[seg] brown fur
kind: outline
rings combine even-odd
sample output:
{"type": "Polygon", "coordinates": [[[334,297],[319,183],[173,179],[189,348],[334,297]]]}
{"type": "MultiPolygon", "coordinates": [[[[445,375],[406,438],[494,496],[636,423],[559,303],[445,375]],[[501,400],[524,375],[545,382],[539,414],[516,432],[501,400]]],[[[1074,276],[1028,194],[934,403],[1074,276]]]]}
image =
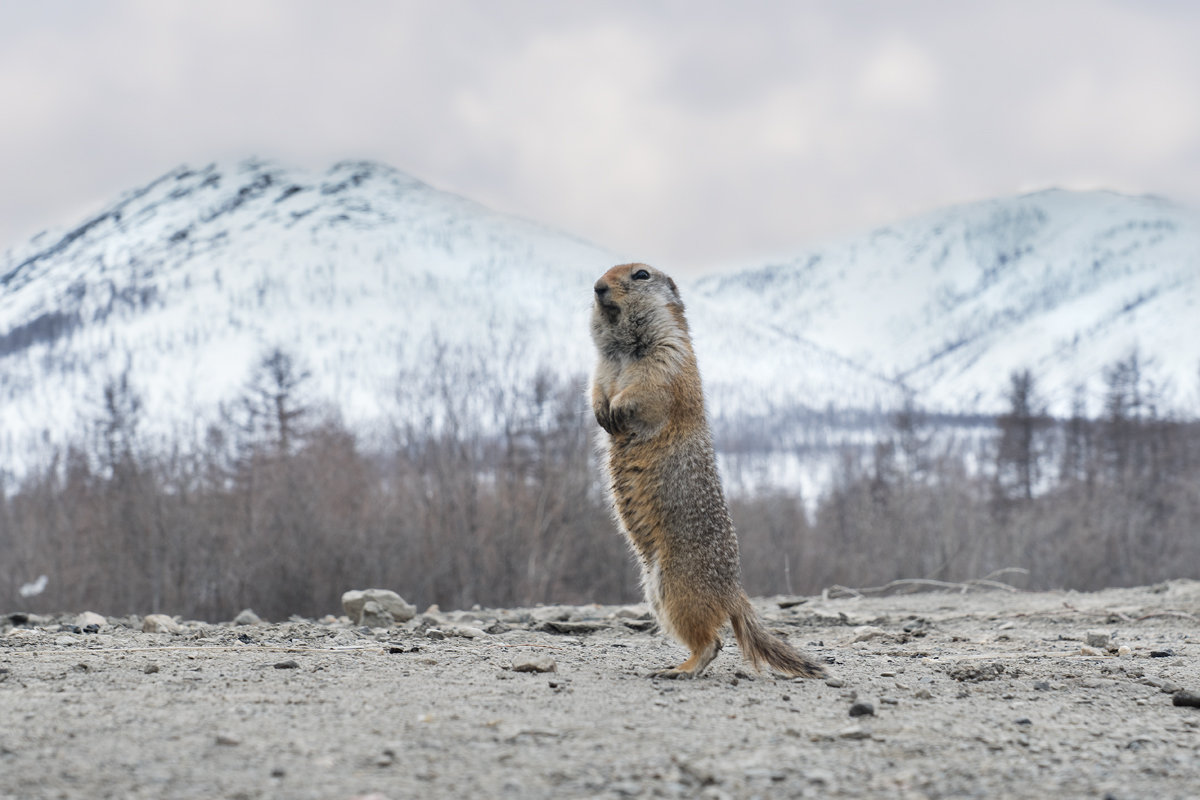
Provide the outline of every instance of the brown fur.
{"type": "Polygon", "coordinates": [[[591,329],[599,357],[592,385],[592,407],[603,432],[601,437],[617,520],[641,563],[645,593],[663,629],[689,648],[692,655],[681,665],[655,674],[668,677],[700,675],[722,648],[717,632],[729,620],[744,657],[757,668],[764,663],[786,674],[811,677],[824,676],[824,669],[763,629],[741,586],[737,538],[724,500],[704,406],[702,387],[683,306],[675,283],[666,275],[642,263],[615,266],[597,281],[591,329]],[[633,278],[644,269],[646,279],[633,278]]]}

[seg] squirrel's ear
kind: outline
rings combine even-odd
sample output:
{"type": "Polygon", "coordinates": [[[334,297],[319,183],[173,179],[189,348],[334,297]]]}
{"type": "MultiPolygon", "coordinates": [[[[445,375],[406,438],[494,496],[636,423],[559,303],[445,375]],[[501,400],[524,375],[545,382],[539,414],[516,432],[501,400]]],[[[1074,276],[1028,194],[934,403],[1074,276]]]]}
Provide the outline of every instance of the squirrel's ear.
{"type": "Polygon", "coordinates": [[[668,275],[667,279],[667,283],[672,292],[678,300],[679,297],[679,293],[676,285],[672,278],[671,279],[668,275]]]}

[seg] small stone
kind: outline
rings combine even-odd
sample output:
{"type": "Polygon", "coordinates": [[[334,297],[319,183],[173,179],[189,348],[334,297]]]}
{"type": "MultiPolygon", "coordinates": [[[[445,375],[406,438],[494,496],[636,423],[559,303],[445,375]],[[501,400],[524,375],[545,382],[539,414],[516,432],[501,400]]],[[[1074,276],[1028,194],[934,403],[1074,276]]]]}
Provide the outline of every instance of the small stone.
{"type": "Polygon", "coordinates": [[[1106,631],[1088,631],[1085,640],[1087,645],[1094,648],[1101,649],[1107,648],[1110,642],[1110,636],[1106,631]]]}
{"type": "Polygon", "coordinates": [[[869,716],[875,715],[875,708],[871,703],[861,701],[853,703],[849,710],[850,717],[869,716]]]}
{"type": "Polygon", "coordinates": [[[825,685],[834,688],[841,688],[845,686],[844,680],[837,678],[829,678],[825,681],[825,685]]]}
{"type": "Polygon", "coordinates": [[[1129,657],[1132,655],[1132,651],[1130,647],[1125,645],[1122,645],[1117,648],[1117,653],[1118,657],[1129,657]]]}
{"type": "Polygon", "coordinates": [[[852,740],[859,740],[870,739],[871,735],[870,731],[860,726],[855,725],[842,729],[838,734],[838,738],[852,740]]]}
{"type": "Polygon", "coordinates": [[[152,633],[168,633],[172,634],[181,632],[184,629],[170,617],[164,614],[152,614],[147,616],[143,619],[142,628],[143,632],[152,633]]]}
{"type": "Polygon", "coordinates": [[[483,630],[472,626],[453,626],[449,632],[455,636],[471,639],[480,638],[487,635],[483,630]]]}
{"type": "Polygon", "coordinates": [[[888,634],[881,628],[874,626],[860,626],[853,629],[854,637],[852,641],[856,643],[866,641],[885,636],[888,634]]]}
{"type": "Polygon", "coordinates": [[[143,669],[144,674],[154,674],[160,672],[160,667],[155,663],[148,663],[143,669]]]}
{"type": "Polygon", "coordinates": [[[1179,707],[1193,707],[1200,708],[1200,695],[1186,690],[1180,690],[1175,693],[1172,698],[1173,705],[1179,707]]]}
{"type": "Polygon", "coordinates": [[[87,626],[94,625],[101,627],[107,624],[107,619],[103,616],[94,612],[86,611],[76,617],[74,624],[81,628],[86,628],[87,626]]]}
{"type": "Polygon", "coordinates": [[[1033,683],[1033,688],[1038,691],[1049,691],[1051,688],[1051,684],[1046,681],[1037,681],[1033,683]]]}
{"type": "Polygon", "coordinates": [[[1080,648],[1080,654],[1086,656],[1098,656],[1103,655],[1101,651],[1089,645],[1085,645],[1080,648]]]}
{"type": "Polygon", "coordinates": [[[355,626],[371,624],[364,620],[364,608],[368,602],[376,602],[378,609],[377,614],[382,611],[390,615],[393,620],[386,625],[370,625],[374,627],[388,627],[394,622],[406,622],[416,616],[416,608],[407,602],[394,591],[379,589],[345,591],[341,599],[344,611],[355,626]]]}
{"type": "Polygon", "coordinates": [[[1171,657],[1175,655],[1174,651],[1167,649],[1162,649],[1160,650],[1152,650],[1149,654],[1151,658],[1164,658],[1171,657]]]}
{"type": "Polygon", "coordinates": [[[248,608],[243,610],[234,618],[233,622],[235,626],[259,625],[263,624],[263,620],[251,609],[248,608]]]}
{"type": "Polygon", "coordinates": [[[393,615],[379,603],[373,600],[369,600],[364,603],[356,624],[370,628],[390,628],[396,621],[393,615]]]}
{"type": "Polygon", "coordinates": [[[222,746],[237,746],[241,743],[239,739],[229,734],[218,734],[215,739],[215,744],[222,746]]]}
{"type": "Polygon", "coordinates": [[[290,659],[273,664],[275,669],[298,669],[300,666],[298,662],[293,659],[290,659]]]}
{"type": "Polygon", "coordinates": [[[531,672],[544,673],[557,671],[556,661],[548,655],[524,654],[513,657],[511,669],[515,672],[531,672]]]}
{"type": "Polygon", "coordinates": [[[927,688],[922,688],[917,690],[914,694],[914,698],[926,700],[932,699],[933,695],[927,688]]]}
{"type": "Polygon", "coordinates": [[[434,640],[444,640],[446,637],[445,633],[436,628],[429,628],[425,634],[427,638],[434,640]]]}

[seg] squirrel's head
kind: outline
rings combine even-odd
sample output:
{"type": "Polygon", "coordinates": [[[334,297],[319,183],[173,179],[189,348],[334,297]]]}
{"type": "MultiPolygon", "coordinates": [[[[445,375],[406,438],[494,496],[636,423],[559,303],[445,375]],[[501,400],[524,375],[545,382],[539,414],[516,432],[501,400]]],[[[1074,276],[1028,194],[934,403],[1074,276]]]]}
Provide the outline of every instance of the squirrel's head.
{"type": "Polygon", "coordinates": [[[667,338],[673,333],[687,335],[688,330],[682,301],[675,282],[664,273],[645,264],[633,263],[616,266],[606,272],[594,285],[595,298],[592,319],[593,336],[599,344],[602,338],[612,345],[637,351],[651,342],[667,338]]]}

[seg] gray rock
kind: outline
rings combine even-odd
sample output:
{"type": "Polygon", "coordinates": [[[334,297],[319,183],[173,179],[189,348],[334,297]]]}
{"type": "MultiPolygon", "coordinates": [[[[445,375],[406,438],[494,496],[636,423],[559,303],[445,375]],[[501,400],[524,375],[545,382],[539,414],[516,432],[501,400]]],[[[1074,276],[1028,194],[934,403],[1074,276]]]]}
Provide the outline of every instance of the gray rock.
{"type": "Polygon", "coordinates": [[[446,637],[445,633],[436,628],[429,628],[425,633],[426,637],[433,640],[444,640],[446,637]]]}
{"type": "Polygon", "coordinates": [[[1200,708],[1200,695],[1189,691],[1180,690],[1174,694],[1172,700],[1174,706],[1183,707],[1195,707],[1200,708]]]}
{"type": "Polygon", "coordinates": [[[873,716],[875,712],[874,706],[870,703],[862,701],[853,703],[849,710],[850,717],[869,716],[873,716]]]}
{"type": "Polygon", "coordinates": [[[368,602],[376,603],[380,611],[388,613],[394,622],[406,622],[415,616],[417,609],[393,591],[380,589],[367,589],[365,590],[351,590],[344,593],[342,597],[343,610],[354,625],[371,624],[363,621],[364,608],[368,602]]]}
{"type": "Polygon", "coordinates": [[[238,626],[255,625],[259,625],[263,624],[263,620],[251,609],[248,608],[243,610],[234,618],[233,623],[238,626]]]}
{"type": "Polygon", "coordinates": [[[184,629],[170,617],[164,614],[152,614],[147,616],[143,619],[142,626],[143,632],[152,633],[168,633],[173,634],[181,632],[184,629]]]}
{"type": "Polygon", "coordinates": [[[1086,635],[1086,643],[1089,647],[1101,649],[1107,648],[1110,642],[1110,635],[1104,631],[1095,630],[1093,631],[1088,631],[1086,635]]]}
{"type": "Polygon", "coordinates": [[[373,628],[390,628],[396,621],[394,616],[375,600],[367,600],[363,605],[356,624],[373,628]]]}
{"type": "Polygon", "coordinates": [[[99,627],[108,624],[107,619],[103,616],[94,612],[86,611],[77,616],[74,622],[75,625],[81,628],[91,625],[95,625],[99,627]]]}
{"type": "Polygon", "coordinates": [[[512,661],[512,671],[517,672],[530,672],[545,673],[557,671],[556,661],[548,655],[528,654],[522,654],[514,657],[512,661]]]}

